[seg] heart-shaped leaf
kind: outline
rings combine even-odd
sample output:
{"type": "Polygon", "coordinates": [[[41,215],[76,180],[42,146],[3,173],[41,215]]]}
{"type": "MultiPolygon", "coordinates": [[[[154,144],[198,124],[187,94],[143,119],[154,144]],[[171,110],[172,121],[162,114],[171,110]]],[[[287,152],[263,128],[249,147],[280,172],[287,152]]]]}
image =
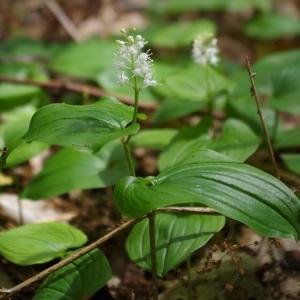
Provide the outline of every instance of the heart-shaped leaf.
{"type": "Polygon", "coordinates": [[[185,128],[185,131],[178,134],[164,152],[160,155],[159,162],[159,168],[162,170],[174,165],[184,160],[196,152],[205,149],[211,149],[221,153],[236,161],[244,161],[256,150],[259,143],[259,139],[246,124],[240,121],[232,119],[226,120],[223,125],[223,133],[217,138],[213,138],[206,132],[201,135],[201,131],[198,130],[202,123],[195,127],[185,128]],[[196,135],[190,135],[195,131],[196,135]]]}
{"type": "MultiPolygon", "coordinates": [[[[221,216],[187,215],[181,215],[165,213],[157,213],[155,217],[157,270],[157,275],[162,276],[172,269],[191,255],[196,250],[203,246],[216,233],[222,229],[225,223],[225,218],[221,216]]],[[[135,225],[129,235],[126,244],[126,248],[130,258],[138,265],[145,270],[151,271],[151,263],[149,237],[149,224],[148,219],[144,219],[135,225]]]]}
{"type": "Polygon", "coordinates": [[[35,199],[40,199],[52,197],[77,189],[84,189],[101,188],[113,185],[119,179],[129,174],[123,150],[121,144],[117,142],[111,142],[103,147],[99,153],[95,154],[80,152],[74,149],[67,148],[60,151],[48,160],[42,171],[36,176],[32,180],[22,193],[22,198],[35,199]]]}
{"type": "Polygon", "coordinates": [[[105,98],[95,103],[84,106],[64,104],[51,104],[43,107],[36,112],[32,118],[29,129],[23,138],[27,141],[39,141],[54,145],[73,147],[81,149],[87,149],[95,151],[99,150],[104,144],[125,135],[136,133],[139,128],[136,124],[126,127],[132,119],[133,112],[133,108],[125,105],[112,98],[105,98]]]}
{"type": "Polygon", "coordinates": [[[76,248],[82,246],[87,241],[87,237],[81,231],[70,225],[62,223],[56,223],[39,223],[26,225],[0,233],[0,254],[13,263],[20,265],[28,265],[44,263],[61,256],[70,248],[76,248]]]}
{"type": "Polygon", "coordinates": [[[110,279],[112,274],[109,263],[100,250],[95,249],[48,276],[39,288],[34,297],[33,300],[47,300],[51,299],[68,300],[77,300],[88,299],[88,297],[92,295],[98,290],[104,286],[106,282],[110,279]]]}
{"type": "Polygon", "coordinates": [[[165,170],[156,177],[145,178],[125,177],[116,184],[114,194],[116,205],[121,213],[130,217],[141,216],[156,208],[178,204],[193,203],[205,205],[214,209],[226,216],[241,222],[263,235],[273,237],[282,237],[298,239],[300,232],[300,203],[292,191],[276,178],[258,169],[246,164],[227,161],[202,161],[176,165],[165,170]]]}

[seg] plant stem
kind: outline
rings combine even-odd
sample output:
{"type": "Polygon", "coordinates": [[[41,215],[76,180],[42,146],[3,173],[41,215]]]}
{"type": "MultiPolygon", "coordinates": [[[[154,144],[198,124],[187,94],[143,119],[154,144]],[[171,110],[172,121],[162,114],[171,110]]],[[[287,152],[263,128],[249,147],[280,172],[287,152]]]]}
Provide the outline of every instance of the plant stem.
{"type": "Polygon", "coordinates": [[[131,151],[128,144],[128,139],[126,140],[125,141],[123,137],[121,140],[123,147],[125,155],[126,161],[127,161],[128,169],[130,173],[132,176],[136,176],[133,160],[132,156],[131,151]]]}
{"type": "Polygon", "coordinates": [[[269,153],[270,154],[274,170],[277,178],[280,178],[278,169],[274,154],[270,137],[268,129],[266,125],[264,117],[260,107],[260,100],[257,91],[255,81],[255,73],[253,73],[251,68],[250,61],[248,57],[245,57],[248,74],[250,79],[251,87],[251,94],[255,99],[257,110],[257,112],[260,118],[261,124],[263,128],[264,134],[267,142],[269,153]]]}
{"type": "Polygon", "coordinates": [[[135,76],[134,81],[134,108],[133,119],[132,123],[135,124],[137,122],[138,108],[139,93],[139,89],[137,85],[137,80],[135,76]]]}
{"type": "Polygon", "coordinates": [[[209,71],[208,66],[205,66],[206,83],[207,93],[208,109],[208,113],[212,118],[212,134],[213,140],[216,136],[216,129],[214,119],[214,106],[213,99],[210,87],[209,75],[209,71]]]}
{"type": "Polygon", "coordinates": [[[157,267],[156,248],[155,226],[155,211],[153,211],[148,214],[149,224],[149,231],[150,245],[151,261],[152,281],[152,296],[153,300],[158,300],[158,286],[157,267]]]}
{"type": "Polygon", "coordinates": [[[187,284],[188,296],[188,300],[193,300],[193,296],[192,283],[192,275],[191,260],[191,256],[189,256],[189,258],[187,260],[187,284]]]}

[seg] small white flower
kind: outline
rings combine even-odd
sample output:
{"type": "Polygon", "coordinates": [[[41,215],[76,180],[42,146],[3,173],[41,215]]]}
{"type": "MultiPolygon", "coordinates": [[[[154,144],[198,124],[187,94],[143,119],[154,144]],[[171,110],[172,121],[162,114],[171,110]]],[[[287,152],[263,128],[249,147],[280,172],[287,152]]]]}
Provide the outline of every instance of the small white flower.
{"type": "Polygon", "coordinates": [[[126,72],[121,72],[118,76],[118,83],[122,85],[123,85],[129,81],[129,79],[125,73],[126,72]]]}
{"type": "Polygon", "coordinates": [[[119,84],[126,84],[130,83],[133,84],[133,80],[138,80],[139,88],[144,88],[149,86],[153,86],[157,84],[157,82],[154,78],[152,62],[149,51],[143,53],[143,49],[147,42],[141,35],[133,36],[131,35],[127,36],[125,31],[123,30],[124,40],[119,40],[115,41],[120,45],[117,54],[116,52],[117,59],[116,66],[119,72],[118,79],[119,84]]]}
{"type": "Polygon", "coordinates": [[[195,39],[193,43],[192,54],[193,59],[197,64],[204,65],[217,65],[219,61],[219,56],[218,58],[219,50],[217,46],[217,39],[212,36],[211,34],[207,33],[204,34],[200,35],[195,39]]]}

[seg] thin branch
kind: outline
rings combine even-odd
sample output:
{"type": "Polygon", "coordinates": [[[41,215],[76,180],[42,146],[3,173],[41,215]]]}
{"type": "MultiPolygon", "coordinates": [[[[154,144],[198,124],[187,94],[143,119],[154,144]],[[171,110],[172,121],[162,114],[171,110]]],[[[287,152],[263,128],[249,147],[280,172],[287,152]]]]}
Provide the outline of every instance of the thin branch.
{"type": "MultiPolygon", "coordinates": [[[[80,83],[68,82],[64,82],[56,80],[48,81],[46,82],[28,79],[20,79],[12,77],[1,75],[0,78],[0,82],[3,82],[19,84],[26,84],[36,86],[47,89],[52,90],[62,90],[85,94],[96,97],[108,96],[112,96],[117,98],[121,101],[126,104],[133,105],[135,100],[127,98],[115,93],[106,92],[96,87],[82,84],[80,83]]],[[[154,110],[159,106],[155,103],[147,103],[140,101],[139,106],[144,109],[150,110],[154,110]]]]}
{"type": "Polygon", "coordinates": [[[48,8],[58,20],[66,31],[72,37],[74,41],[79,42],[83,40],[83,39],[80,33],[73,22],[66,14],[59,4],[54,0],[43,0],[43,1],[48,8]]]}
{"type": "Polygon", "coordinates": [[[9,299],[9,298],[23,289],[44,278],[53,272],[54,272],[63,267],[92,250],[100,246],[110,239],[116,236],[124,230],[128,228],[142,218],[135,218],[137,219],[132,219],[120,225],[110,232],[103,236],[97,240],[75,252],[71,255],[50,267],[35,275],[26,280],[21,283],[10,289],[0,289],[0,293],[5,294],[0,296],[0,299],[9,299]]]}
{"type": "Polygon", "coordinates": [[[163,208],[159,208],[155,211],[159,212],[172,213],[185,213],[202,214],[215,215],[219,215],[219,213],[213,209],[205,207],[161,207],[163,208]]]}
{"type": "Polygon", "coordinates": [[[246,56],[245,60],[248,73],[251,84],[251,94],[255,99],[257,110],[258,115],[259,115],[262,127],[264,132],[265,138],[267,142],[269,153],[270,154],[274,170],[277,177],[278,178],[280,178],[278,168],[274,154],[273,150],[270,136],[265,121],[264,116],[261,110],[260,105],[260,101],[256,87],[255,80],[255,78],[256,74],[252,72],[250,61],[248,57],[246,56]]]}

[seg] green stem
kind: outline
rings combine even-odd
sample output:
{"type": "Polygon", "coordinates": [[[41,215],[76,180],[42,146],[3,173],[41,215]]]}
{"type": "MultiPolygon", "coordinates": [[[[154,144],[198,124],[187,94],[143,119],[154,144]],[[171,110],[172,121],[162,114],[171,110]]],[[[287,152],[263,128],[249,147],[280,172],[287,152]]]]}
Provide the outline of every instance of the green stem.
{"type": "Polygon", "coordinates": [[[210,87],[209,80],[209,71],[208,66],[205,66],[206,83],[207,91],[208,110],[208,114],[212,117],[212,128],[213,138],[217,137],[216,136],[216,130],[215,126],[213,113],[214,111],[214,106],[213,99],[210,87]]]}
{"type": "Polygon", "coordinates": [[[133,160],[132,156],[131,151],[128,144],[128,138],[126,141],[123,137],[121,140],[123,147],[129,171],[132,176],[136,176],[133,160]]]}
{"type": "Polygon", "coordinates": [[[153,300],[158,300],[158,286],[157,267],[156,248],[155,229],[155,211],[153,211],[148,214],[149,224],[149,229],[150,247],[151,261],[152,281],[152,296],[153,300]]]}

